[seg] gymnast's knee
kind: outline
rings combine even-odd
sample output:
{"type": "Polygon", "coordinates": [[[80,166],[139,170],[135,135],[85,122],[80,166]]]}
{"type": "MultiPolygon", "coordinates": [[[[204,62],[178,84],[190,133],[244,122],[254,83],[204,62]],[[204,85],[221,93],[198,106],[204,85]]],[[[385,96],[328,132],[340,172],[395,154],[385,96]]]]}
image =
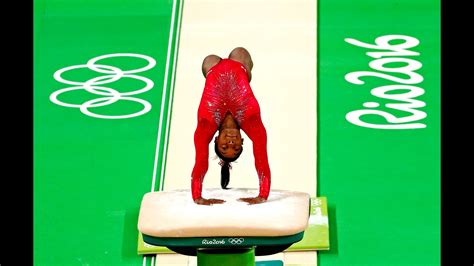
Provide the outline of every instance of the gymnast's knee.
{"type": "Polygon", "coordinates": [[[247,71],[249,78],[249,82],[251,79],[251,71],[253,67],[253,62],[249,52],[245,48],[241,47],[237,47],[233,49],[229,55],[229,59],[231,59],[239,62],[243,64],[247,70],[247,71]]]}
{"type": "Polygon", "coordinates": [[[218,63],[221,59],[219,56],[211,54],[205,57],[202,64],[202,72],[205,78],[210,69],[218,63]]]}
{"type": "Polygon", "coordinates": [[[253,67],[253,62],[251,58],[250,54],[247,49],[246,49],[242,47],[237,47],[233,49],[229,55],[230,60],[231,59],[239,62],[246,66],[249,71],[251,71],[253,67]]]}

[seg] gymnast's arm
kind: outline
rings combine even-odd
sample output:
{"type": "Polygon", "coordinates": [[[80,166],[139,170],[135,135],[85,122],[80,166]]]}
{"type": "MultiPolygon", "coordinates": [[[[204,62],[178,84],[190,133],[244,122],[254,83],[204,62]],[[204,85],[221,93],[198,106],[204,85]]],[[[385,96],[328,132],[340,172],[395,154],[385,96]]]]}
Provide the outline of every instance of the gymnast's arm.
{"type": "Polygon", "coordinates": [[[196,150],[195,164],[192,173],[191,188],[192,192],[192,196],[195,203],[203,205],[210,205],[224,202],[223,200],[215,199],[205,199],[201,196],[204,177],[208,169],[209,151],[209,144],[211,141],[213,136],[217,130],[217,125],[203,118],[199,118],[197,127],[194,136],[195,152],[196,150]]]}
{"type": "Polygon", "coordinates": [[[254,204],[259,203],[266,201],[269,195],[271,182],[271,174],[268,161],[267,148],[267,136],[265,128],[262,122],[259,112],[245,120],[246,121],[240,125],[242,129],[252,141],[253,145],[253,150],[254,154],[256,171],[259,178],[259,184],[260,188],[258,197],[252,198],[243,198],[239,200],[247,202],[250,204],[254,204]]]}

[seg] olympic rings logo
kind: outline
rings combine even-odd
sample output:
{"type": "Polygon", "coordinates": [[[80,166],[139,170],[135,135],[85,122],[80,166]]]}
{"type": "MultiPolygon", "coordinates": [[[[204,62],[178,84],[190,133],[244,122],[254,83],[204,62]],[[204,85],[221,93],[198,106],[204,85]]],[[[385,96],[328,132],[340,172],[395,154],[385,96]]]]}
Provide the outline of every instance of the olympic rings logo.
{"type": "Polygon", "coordinates": [[[54,73],[54,78],[59,82],[76,86],[64,88],[54,92],[50,96],[50,100],[54,103],[61,106],[75,108],[79,108],[82,113],[92,117],[106,119],[122,119],[134,117],[142,115],[150,111],[152,106],[148,101],[128,96],[143,93],[153,88],[154,84],[152,80],[133,74],[149,70],[156,65],[156,61],[151,57],[143,55],[131,53],[116,53],[99,56],[91,59],[86,64],[69,66],[58,70],[54,73]],[[91,108],[104,106],[112,104],[120,100],[133,101],[143,105],[143,109],[135,113],[123,115],[103,115],[94,113],[89,110],[91,108]],[[98,61],[114,57],[132,57],[145,59],[148,63],[145,67],[125,71],[117,67],[101,64],[97,64],[98,61]],[[82,104],[76,104],[66,103],[58,100],[58,96],[63,93],[83,89],[90,93],[102,96],[102,97],[87,101],[82,104]],[[101,85],[114,82],[122,78],[130,78],[140,80],[144,82],[145,86],[138,90],[121,93],[114,89],[97,85],[101,85]],[[105,75],[93,78],[84,82],[73,81],[64,79],[61,75],[65,72],[82,68],[87,68],[94,71],[105,74],[105,75]]]}
{"type": "Polygon", "coordinates": [[[229,243],[230,243],[234,245],[239,245],[243,243],[244,242],[244,238],[230,238],[228,239],[229,243]]]}

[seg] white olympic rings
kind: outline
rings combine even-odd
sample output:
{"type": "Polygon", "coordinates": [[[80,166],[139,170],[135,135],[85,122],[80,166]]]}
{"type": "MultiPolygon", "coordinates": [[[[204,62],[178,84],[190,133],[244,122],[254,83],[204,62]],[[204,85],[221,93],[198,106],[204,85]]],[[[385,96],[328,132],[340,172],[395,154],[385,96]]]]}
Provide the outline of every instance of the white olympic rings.
{"type": "Polygon", "coordinates": [[[76,86],[64,88],[54,92],[50,96],[50,100],[54,103],[61,106],[75,108],[79,108],[82,113],[92,117],[106,119],[121,119],[134,117],[142,115],[151,110],[151,104],[147,101],[129,96],[143,93],[153,88],[154,84],[153,81],[145,77],[132,74],[136,73],[146,71],[152,68],[156,65],[156,61],[152,58],[145,55],[130,53],[116,53],[99,56],[91,59],[86,64],[76,65],[62,68],[56,71],[53,76],[58,82],[76,86]],[[125,100],[139,103],[143,105],[143,109],[135,113],[123,115],[102,115],[91,112],[88,108],[98,107],[112,104],[120,100],[125,100]],[[112,57],[131,57],[140,58],[145,60],[149,63],[144,67],[125,71],[117,67],[95,63],[100,60],[112,57]],[[93,94],[104,96],[100,98],[90,100],[80,104],[76,104],[66,103],[58,100],[58,96],[63,93],[83,89],[93,94]],[[114,89],[102,86],[97,86],[117,81],[122,78],[130,78],[139,80],[144,82],[145,86],[138,90],[121,93],[114,89]],[[86,68],[106,75],[96,77],[83,82],[73,81],[65,79],[61,76],[65,72],[82,68],[86,68]]]}
{"type": "Polygon", "coordinates": [[[230,243],[234,245],[239,245],[243,243],[244,242],[244,238],[230,238],[228,239],[229,243],[230,243]]]}

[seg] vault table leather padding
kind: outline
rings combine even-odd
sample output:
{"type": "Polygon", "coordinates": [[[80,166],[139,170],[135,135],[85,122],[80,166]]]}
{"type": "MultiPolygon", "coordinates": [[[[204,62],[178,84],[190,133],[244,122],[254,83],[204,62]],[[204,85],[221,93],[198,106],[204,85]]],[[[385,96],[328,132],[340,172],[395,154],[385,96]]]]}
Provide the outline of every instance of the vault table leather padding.
{"type": "Polygon", "coordinates": [[[166,238],[201,237],[213,237],[218,236],[233,237],[277,237],[294,235],[303,232],[308,225],[310,197],[308,193],[280,190],[272,190],[267,202],[261,204],[251,205],[236,200],[242,197],[255,197],[259,192],[255,189],[203,189],[203,198],[217,198],[226,200],[225,204],[217,204],[210,206],[197,205],[192,201],[190,189],[180,190],[152,192],[145,194],[142,200],[138,222],[138,229],[143,235],[166,238]]]}

